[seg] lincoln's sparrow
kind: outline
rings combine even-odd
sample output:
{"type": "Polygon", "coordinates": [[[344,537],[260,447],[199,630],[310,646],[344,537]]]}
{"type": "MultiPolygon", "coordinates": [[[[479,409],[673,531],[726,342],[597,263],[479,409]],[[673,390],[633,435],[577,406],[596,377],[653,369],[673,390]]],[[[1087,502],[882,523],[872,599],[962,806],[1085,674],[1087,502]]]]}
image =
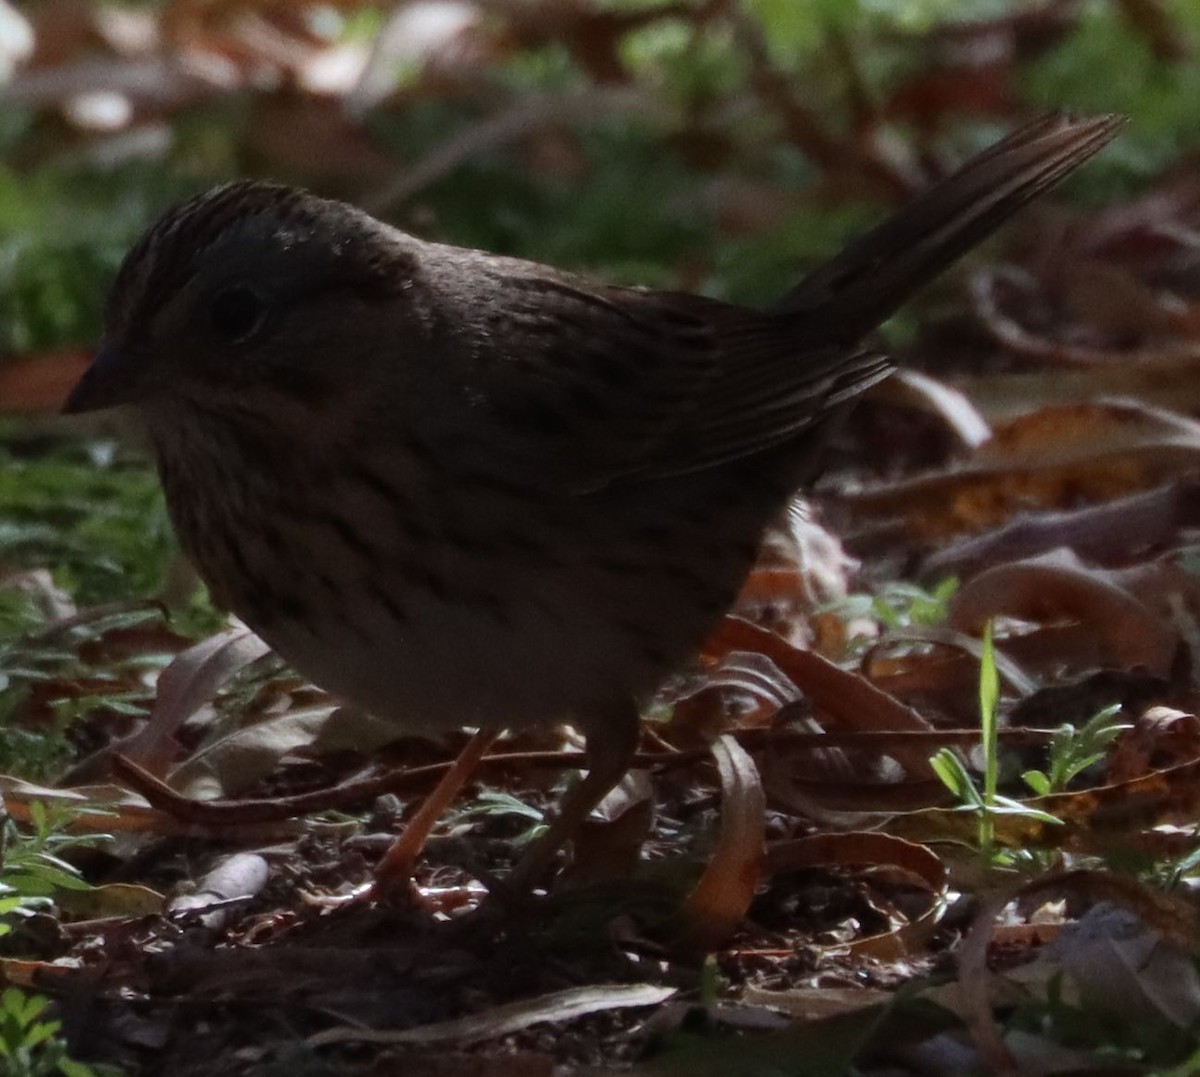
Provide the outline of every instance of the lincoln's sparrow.
{"type": "Polygon", "coordinates": [[[816,450],[831,417],[891,371],[888,360],[860,344],[907,296],[1110,141],[1118,121],[1053,116],[1026,127],[973,160],[801,282],[771,311],[752,310],[697,296],[610,286],[537,264],[416,240],[348,206],[273,184],[237,183],[203,194],[164,215],[126,257],[109,300],[104,345],[66,405],[72,413],[131,403],[147,420],[174,526],[212,593],[318,685],[405,728],[524,727],[570,719],[587,734],[591,771],[540,851],[539,865],[624,772],[636,738],[637,704],[694,651],[734,599],[769,521],[814,470],[816,450]]]}

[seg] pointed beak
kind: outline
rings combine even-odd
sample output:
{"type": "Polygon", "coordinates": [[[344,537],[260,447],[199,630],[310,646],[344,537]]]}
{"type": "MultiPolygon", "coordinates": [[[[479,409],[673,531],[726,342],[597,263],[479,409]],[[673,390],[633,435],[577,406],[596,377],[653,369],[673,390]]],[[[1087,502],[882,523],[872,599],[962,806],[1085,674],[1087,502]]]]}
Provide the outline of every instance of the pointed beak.
{"type": "Polygon", "coordinates": [[[135,372],[125,356],[115,344],[110,343],[102,348],[94,357],[91,364],[70,393],[62,409],[64,414],[75,414],[99,410],[133,402],[139,394],[135,372]]]}

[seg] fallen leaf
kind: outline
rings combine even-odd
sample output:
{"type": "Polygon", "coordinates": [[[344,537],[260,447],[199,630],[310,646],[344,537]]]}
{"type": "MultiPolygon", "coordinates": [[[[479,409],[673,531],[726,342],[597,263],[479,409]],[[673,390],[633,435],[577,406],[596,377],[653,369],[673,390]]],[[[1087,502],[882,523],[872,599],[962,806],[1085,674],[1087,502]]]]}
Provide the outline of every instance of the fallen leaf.
{"type": "Polygon", "coordinates": [[[1177,632],[1105,572],[1086,567],[1064,550],[1051,555],[991,568],[974,577],[954,596],[949,607],[949,625],[964,632],[977,632],[991,619],[1006,616],[1039,623],[1069,620],[1084,624],[1100,643],[1102,664],[1120,669],[1143,668],[1153,674],[1166,675],[1171,669],[1181,642],[1177,632]]]}
{"type": "Polygon", "coordinates": [[[172,754],[169,744],[170,739],[183,722],[202,706],[211,701],[219,689],[237,672],[269,651],[268,645],[244,626],[236,626],[200,642],[180,653],[159,676],[155,703],[147,723],[139,733],[123,746],[122,754],[158,777],[164,773],[172,754]]]}
{"type": "Polygon", "coordinates": [[[989,528],[1033,507],[1057,508],[1083,499],[1102,500],[1126,495],[1190,472],[1200,465],[1200,423],[1176,414],[1130,402],[1103,402],[1047,407],[1004,426],[964,464],[838,495],[838,501],[858,515],[903,517],[913,535],[933,539],[989,528]]]}
{"type": "Polygon", "coordinates": [[[55,905],[70,916],[80,919],[98,919],[111,917],[132,918],[161,914],[165,909],[166,901],[163,895],[148,887],[134,884],[114,883],[94,887],[86,890],[58,890],[54,896],[55,905]]]}
{"type": "Polygon", "coordinates": [[[752,759],[731,736],[725,735],[713,742],[712,750],[721,780],[722,804],[718,837],[703,874],[680,910],[678,942],[682,949],[705,951],[713,949],[725,942],[744,918],[761,878],[764,864],[765,822],[766,803],[759,776],[752,759]]]}
{"type": "Polygon", "coordinates": [[[601,984],[593,986],[574,988],[494,1007],[487,1011],[457,1019],[404,1030],[393,1031],[343,1027],[333,1028],[310,1037],[308,1043],[313,1046],[350,1042],[389,1044],[470,1043],[510,1035],[536,1024],[571,1021],[590,1014],[618,1009],[658,1005],[674,995],[676,989],[646,984],[601,984]]]}

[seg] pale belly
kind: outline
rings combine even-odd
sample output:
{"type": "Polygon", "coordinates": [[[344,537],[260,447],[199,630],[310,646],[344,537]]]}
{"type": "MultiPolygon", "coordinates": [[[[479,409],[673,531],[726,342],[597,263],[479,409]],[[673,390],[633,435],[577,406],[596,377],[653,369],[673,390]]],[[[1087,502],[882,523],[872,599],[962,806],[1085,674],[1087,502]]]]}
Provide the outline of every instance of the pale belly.
{"type": "Polygon", "coordinates": [[[747,487],[745,476],[712,474],[673,480],[660,488],[618,489],[600,496],[539,505],[509,492],[466,487],[430,492],[428,501],[387,499],[374,483],[343,475],[339,484],[317,482],[280,489],[225,489],[221,501],[197,505],[171,478],[169,465],[163,470],[169,503],[184,544],[219,603],[236,613],[299,671],[330,693],[410,730],[535,725],[566,721],[616,701],[644,698],[696,650],[736,596],[775,501],[747,487]]]}
{"type": "Polygon", "coordinates": [[[432,730],[470,726],[525,726],[569,720],[573,713],[608,695],[618,683],[633,692],[648,688],[659,673],[648,660],[639,660],[630,646],[582,612],[524,597],[509,598],[502,613],[432,598],[413,601],[411,594],[404,622],[397,621],[389,611],[370,601],[360,608],[358,626],[352,631],[340,622],[280,620],[257,628],[267,642],[306,676],[330,692],[407,729],[432,730]]]}

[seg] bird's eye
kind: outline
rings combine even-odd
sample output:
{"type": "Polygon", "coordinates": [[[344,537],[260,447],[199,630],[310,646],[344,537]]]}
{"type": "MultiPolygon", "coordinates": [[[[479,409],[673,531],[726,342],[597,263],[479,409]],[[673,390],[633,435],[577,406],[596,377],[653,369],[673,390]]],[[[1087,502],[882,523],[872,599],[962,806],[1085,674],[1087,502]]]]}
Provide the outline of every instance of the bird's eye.
{"type": "Polygon", "coordinates": [[[229,343],[242,343],[249,339],[261,326],[265,318],[266,304],[263,298],[250,288],[243,286],[234,286],[219,292],[212,301],[209,311],[209,318],[216,331],[229,343]]]}

